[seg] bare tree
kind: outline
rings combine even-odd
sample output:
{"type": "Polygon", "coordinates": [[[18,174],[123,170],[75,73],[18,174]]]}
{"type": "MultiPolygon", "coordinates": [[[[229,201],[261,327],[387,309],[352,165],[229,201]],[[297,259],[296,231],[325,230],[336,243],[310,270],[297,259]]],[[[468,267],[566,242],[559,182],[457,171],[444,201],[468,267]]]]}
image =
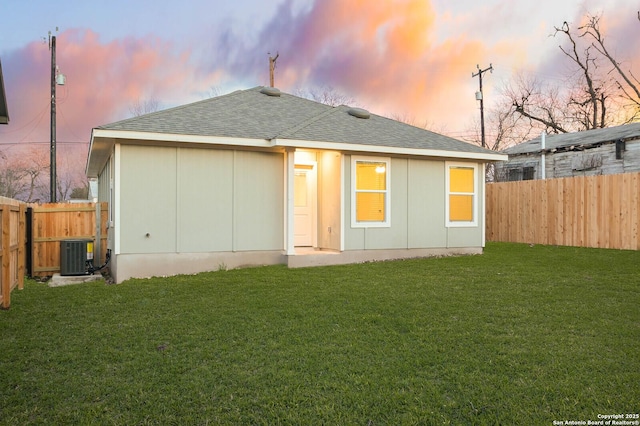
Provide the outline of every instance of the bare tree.
{"type": "Polygon", "coordinates": [[[550,133],[565,133],[569,131],[566,127],[567,116],[566,101],[562,96],[559,88],[545,83],[536,78],[518,74],[512,81],[506,84],[502,90],[503,95],[509,100],[509,105],[503,106],[504,111],[512,111],[522,117],[529,127],[544,130],[550,133]]]}
{"type": "Polygon", "coordinates": [[[24,171],[17,169],[11,165],[3,165],[2,169],[0,172],[0,195],[5,197],[17,199],[20,194],[24,191],[24,178],[25,176],[24,171]]]}
{"type": "Polygon", "coordinates": [[[63,175],[57,175],[57,182],[58,200],[66,200],[70,198],[71,192],[74,186],[73,178],[70,175],[67,174],[63,175]]]}
{"type": "Polygon", "coordinates": [[[70,196],[71,199],[82,200],[87,200],[89,197],[89,183],[88,181],[84,183],[83,182],[82,186],[78,186],[72,189],[70,196]]]}
{"type": "Polygon", "coordinates": [[[74,147],[68,147],[65,153],[58,162],[60,172],[57,176],[57,191],[59,200],[67,200],[74,197],[73,194],[74,189],[88,187],[88,181],[83,168],[78,166],[84,164],[86,153],[84,147],[76,146],[74,147]]]}
{"type": "MultiPolygon", "coordinates": [[[[612,75],[616,86],[619,91],[618,96],[621,97],[624,103],[628,102],[633,110],[631,116],[627,121],[632,121],[640,117],[640,82],[630,69],[625,71],[622,67],[622,63],[617,60],[610,52],[605,45],[604,37],[600,29],[599,22],[602,16],[589,16],[587,23],[579,28],[582,32],[580,37],[591,39],[591,45],[596,51],[610,63],[613,68],[609,71],[608,75],[612,75]]],[[[637,17],[640,21],[640,10],[637,17]]]]}
{"type": "MultiPolygon", "coordinates": [[[[515,107],[511,104],[507,98],[503,96],[501,102],[498,106],[487,109],[485,125],[486,133],[485,141],[487,149],[499,151],[531,138],[534,133],[538,133],[536,129],[527,123],[527,118],[515,112],[515,107]]],[[[466,129],[467,136],[461,139],[479,146],[482,146],[481,126],[479,118],[471,128],[466,129]]],[[[487,182],[494,182],[503,180],[503,177],[498,175],[496,168],[494,163],[488,163],[486,167],[486,173],[485,178],[487,182]]]]}
{"type": "Polygon", "coordinates": [[[221,92],[218,86],[211,86],[207,92],[204,95],[205,98],[212,98],[217,97],[221,95],[221,92]]]}
{"type": "MultiPolygon", "coordinates": [[[[574,108],[577,113],[577,121],[581,122],[585,129],[592,129],[601,127],[605,127],[606,115],[606,100],[608,96],[604,93],[605,88],[603,81],[597,81],[596,69],[598,68],[598,57],[591,51],[592,46],[587,46],[581,53],[570,29],[569,24],[565,21],[560,28],[555,28],[556,33],[562,33],[566,36],[570,43],[569,49],[560,46],[561,51],[578,67],[578,80],[583,86],[578,90],[573,90],[569,91],[568,108],[574,108]]],[[[584,34],[579,36],[583,38],[584,34]]]]}
{"type": "Polygon", "coordinates": [[[25,150],[20,150],[11,155],[1,155],[0,159],[2,163],[2,167],[0,167],[0,195],[28,202],[33,202],[39,199],[44,199],[48,198],[48,183],[44,183],[44,177],[49,169],[49,166],[45,150],[35,146],[31,146],[25,150]]]}
{"type": "Polygon", "coordinates": [[[330,86],[322,86],[318,87],[305,90],[298,89],[296,93],[298,96],[313,100],[331,106],[348,105],[355,106],[356,102],[354,98],[337,90],[330,86]]]}
{"type": "Polygon", "coordinates": [[[606,44],[600,26],[600,16],[587,15],[586,24],[574,29],[566,21],[559,27],[555,27],[554,36],[563,38],[567,43],[560,46],[561,52],[569,61],[571,71],[561,83],[542,82],[538,79],[518,76],[505,87],[504,94],[510,101],[513,112],[525,119],[524,123],[530,127],[539,131],[545,130],[549,133],[562,133],[600,128],[630,122],[640,118],[640,83],[630,70],[625,71],[621,62],[614,58],[606,44]]]}
{"type": "Polygon", "coordinates": [[[150,113],[155,112],[159,109],[159,101],[155,98],[152,97],[145,100],[138,99],[133,102],[129,109],[131,114],[135,117],[150,113]]]}
{"type": "Polygon", "coordinates": [[[389,114],[387,118],[417,127],[439,133],[446,134],[446,129],[441,125],[439,129],[436,124],[425,119],[422,123],[417,120],[414,116],[409,114],[405,112],[396,112],[389,114]]]}

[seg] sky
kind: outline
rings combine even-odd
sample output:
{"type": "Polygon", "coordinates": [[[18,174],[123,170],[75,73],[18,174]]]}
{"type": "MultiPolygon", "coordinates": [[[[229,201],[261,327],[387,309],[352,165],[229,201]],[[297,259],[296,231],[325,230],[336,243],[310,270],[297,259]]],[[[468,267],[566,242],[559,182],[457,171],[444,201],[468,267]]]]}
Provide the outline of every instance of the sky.
{"type": "Polygon", "coordinates": [[[0,151],[49,142],[50,58],[48,32],[56,36],[56,61],[60,72],[66,76],[66,84],[57,88],[57,145],[73,147],[85,156],[93,127],[131,117],[134,104],[152,100],[162,109],[197,101],[236,90],[269,84],[269,56],[279,55],[276,63],[275,86],[292,94],[313,90],[332,90],[353,100],[353,104],[375,113],[402,119],[454,137],[467,138],[479,121],[479,104],[474,97],[480,81],[471,75],[492,65],[494,71],[483,73],[485,109],[498,99],[500,86],[521,71],[543,79],[560,79],[567,67],[558,47],[562,40],[552,36],[554,27],[566,21],[576,26],[586,13],[602,14],[602,27],[615,54],[640,76],[640,23],[637,16],[640,0],[375,0],[181,0],[80,0],[49,1],[0,0],[0,55],[10,118],[9,126],[0,126],[0,151]]]}

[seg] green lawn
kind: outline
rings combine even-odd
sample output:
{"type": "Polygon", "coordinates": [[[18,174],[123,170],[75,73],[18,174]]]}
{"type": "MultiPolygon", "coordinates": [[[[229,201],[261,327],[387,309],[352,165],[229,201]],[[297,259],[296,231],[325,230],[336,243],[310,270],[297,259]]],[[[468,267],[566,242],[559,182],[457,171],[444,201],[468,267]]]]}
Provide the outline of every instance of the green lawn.
{"type": "Polygon", "coordinates": [[[215,272],[189,276],[128,281],[119,285],[96,283],[54,288],[28,280],[23,291],[14,290],[10,311],[0,311],[0,424],[269,424],[393,425],[408,424],[551,425],[553,421],[598,420],[598,414],[639,413],[640,401],[640,252],[492,243],[481,256],[413,260],[291,270],[281,266],[215,272]]]}

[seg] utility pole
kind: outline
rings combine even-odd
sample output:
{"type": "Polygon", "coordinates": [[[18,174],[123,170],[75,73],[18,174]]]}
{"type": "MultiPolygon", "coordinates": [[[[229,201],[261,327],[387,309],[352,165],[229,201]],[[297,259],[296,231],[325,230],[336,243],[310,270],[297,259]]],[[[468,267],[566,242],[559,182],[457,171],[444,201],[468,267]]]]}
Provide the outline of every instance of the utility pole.
{"type": "Polygon", "coordinates": [[[476,100],[480,100],[481,127],[481,145],[483,148],[486,147],[485,138],[484,114],[483,107],[483,96],[482,73],[489,71],[493,72],[492,63],[488,68],[482,69],[477,65],[478,73],[472,73],[472,78],[479,76],[479,90],[476,94],[476,100]]]}
{"type": "Polygon", "coordinates": [[[49,32],[50,40],[51,62],[51,97],[50,120],[50,202],[55,204],[57,191],[56,178],[56,36],[51,36],[51,32],[49,32]]]}
{"type": "MultiPolygon", "coordinates": [[[[51,97],[50,120],[50,202],[54,204],[57,200],[57,187],[56,164],[56,84],[61,85],[65,85],[65,76],[62,74],[57,72],[58,70],[56,63],[56,35],[51,35],[51,31],[49,31],[49,46],[51,53],[51,97]]],[[[58,29],[56,26],[56,32],[58,29]]]]}
{"type": "Polygon", "coordinates": [[[277,53],[275,57],[273,57],[269,56],[269,61],[270,81],[270,87],[274,87],[274,77],[276,61],[279,57],[279,53],[277,53]]]}

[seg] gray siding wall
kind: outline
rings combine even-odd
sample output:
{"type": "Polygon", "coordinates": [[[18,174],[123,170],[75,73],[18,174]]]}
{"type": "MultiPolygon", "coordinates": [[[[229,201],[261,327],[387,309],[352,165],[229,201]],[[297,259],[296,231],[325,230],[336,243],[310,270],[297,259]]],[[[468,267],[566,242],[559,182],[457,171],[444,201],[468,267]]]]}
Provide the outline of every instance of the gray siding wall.
{"type": "Polygon", "coordinates": [[[234,187],[234,251],[251,250],[284,250],[284,154],[263,153],[244,151],[235,151],[233,183],[234,187]]]}
{"type": "Polygon", "coordinates": [[[180,232],[178,236],[177,252],[225,251],[233,246],[233,209],[229,208],[233,205],[233,187],[232,183],[233,169],[233,151],[222,151],[191,149],[179,149],[178,194],[178,220],[180,232]]]}
{"type": "MultiPolygon", "coordinates": [[[[113,223],[115,206],[114,199],[114,194],[112,188],[113,180],[114,160],[113,156],[111,156],[98,176],[98,202],[108,202],[107,217],[107,249],[112,251],[110,252],[115,255],[115,236],[113,223]]],[[[117,260],[116,256],[112,256],[110,260],[109,268],[114,275],[117,268],[117,260]]]]}
{"type": "Polygon", "coordinates": [[[98,176],[98,202],[108,202],[108,220],[109,222],[113,220],[113,205],[112,194],[110,190],[111,186],[112,177],[112,172],[113,156],[107,162],[102,170],[98,176]]]}
{"type": "Polygon", "coordinates": [[[572,152],[563,152],[547,155],[547,168],[546,166],[547,177],[562,177],[583,176],[607,174],[614,174],[640,171],[640,141],[626,142],[626,150],[622,152],[622,159],[616,159],[616,151],[615,144],[608,144],[595,148],[582,151],[572,152]]]}
{"type": "Polygon", "coordinates": [[[391,179],[391,226],[386,228],[351,228],[351,156],[345,156],[344,162],[345,176],[344,210],[345,236],[345,250],[446,248],[453,247],[483,247],[483,241],[484,177],[482,173],[482,167],[478,167],[478,210],[478,225],[474,227],[447,227],[445,217],[446,189],[445,162],[414,159],[392,158],[390,167],[391,179]]]}
{"type": "Polygon", "coordinates": [[[409,189],[408,210],[409,220],[408,224],[411,231],[408,238],[408,248],[434,248],[447,246],[447,229],[445,225],[445,162],[438,161],[409,160],[409,189]]]}
{"type": "Polygon", "coordinates": [[[121,253],[176,253],[257,250],[280,250],[284,249],[283,230],[284,199],[283,192],[283,154],[240,151],[123,145],[121,151],[120,213],[121,223],[119,231],[121,253]]]}
{"type": "Polygon", "coordinates": [[[164,253],[176,251],[177,226],[176,221],[176,186],[177,148],[127,146],[121,148],[120,217],[120,229],[118,230],[121,240],[121,253],[164,253]]]}

